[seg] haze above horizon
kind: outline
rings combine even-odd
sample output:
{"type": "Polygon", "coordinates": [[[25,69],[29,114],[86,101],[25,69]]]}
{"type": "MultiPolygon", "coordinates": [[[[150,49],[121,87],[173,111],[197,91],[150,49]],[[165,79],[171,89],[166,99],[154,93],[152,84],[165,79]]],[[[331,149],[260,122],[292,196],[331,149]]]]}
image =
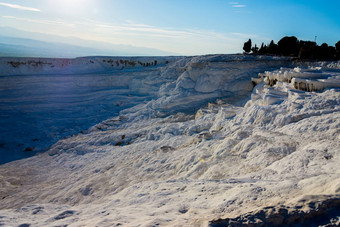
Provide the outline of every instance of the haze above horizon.
{"type": "Polygon", "coordinates": [[[92,41],[152,48],[168,52],[184,55],[191,55],[223,53],[238,53],[242,52],[243,43],[250,38],[257,44],[268,43],[273,39],[276,43],[281,37],[294,35],[301,40],[309,40],[314,41],[315,37],[318,44],[327,43],[333,46],[340,38],[340,1],[336,0],[323,1],[311,0],[307,1],[279,0],[274,1],[264,0],[241,0],[237,1],[213,0],[148,0],[142,1],[128,0],[0,0],[0,26],[36,33],[59,36],[72,37],[92,41]]]}

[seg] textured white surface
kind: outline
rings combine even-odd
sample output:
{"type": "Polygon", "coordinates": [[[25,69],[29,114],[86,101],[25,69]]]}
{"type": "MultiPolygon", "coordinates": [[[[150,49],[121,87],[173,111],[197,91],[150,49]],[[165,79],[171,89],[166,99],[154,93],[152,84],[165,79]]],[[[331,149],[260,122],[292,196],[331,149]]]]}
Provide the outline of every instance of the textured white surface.
{"type": "MultiPolygon", "coordinates": [[[[91,128],[86,132],[58,141],[47,153],[0,166],[1,198],[0,223],[6,226],[14,226],[25,223],[34,226],[68,225],[73,226],[156,226],[206,226],[210,220],[223,217],[233,217],[268,205],[290,204],[307,195],[334,195],[340,192],[340,170],[338,166],[340,159],[340,93],[338,88],[330,88],[320,92],[307,92],[294,89],[293,84],[279,81],[293,69],[285,68],[271,72],[280,79],[272,88],[262,82],[256,86],[245,105],[230,105],[229,101],[248,91],[244,74],[251,75],[271,63],[259,59],[255,67],[251,62],[238,62],[234,70],[237,87],[230,86],[227,81],[233,81],[231,73],[224,77],[216,74],[219,83],[214,86],[215,81],[210,81],[205,88],[203,83],[221,68],[221,73],[232,67],[214,62],[208,57],[198,57],[184,62],[176,62],[177,66],[165,68],[162,75],[168,78],[173,74],[179,78],[162,85],[159,91],[159,97],[146,103],[122,111],[119,116],[105,121],[91,128]],[[221,99],[199,110],[193,115],[179,112],[183,105],[194,105],[198,98],[206,100],[215,96],[215,90],[229,92],[229,99],[221,99]],[[186,69],[179,73],[182,66],[186,69]]],[[[339,78],[339,69],[330,70],[325,63],[315,63],[307,68],[299,66],[300,73],[317,67],[321,73],[332,74],[329,79],[339,78]]]]}
{"type": "Polygon", "coordinates": [[[52,144],[65,137],[81,132],[102,121],[118,115],[120,111],[129,111],[139,118],[151,116],[163,116],[180,111],[192,113],[202,106],[215,99],[228,97],[232,100],[240,100],[249,95],[252,85],[249,78],[256,75],[269,67],[276,68],[290,63],[285,59],[265,58],[237,55],[213,55],[209,56],[185,57],[93,57],[70,59],[19,58],[0,58],[0,164],[19,159],[29,157],[38,152],[46,151],[52,144]],[[136,105],[152,101],[142,107],[136,105]]]}

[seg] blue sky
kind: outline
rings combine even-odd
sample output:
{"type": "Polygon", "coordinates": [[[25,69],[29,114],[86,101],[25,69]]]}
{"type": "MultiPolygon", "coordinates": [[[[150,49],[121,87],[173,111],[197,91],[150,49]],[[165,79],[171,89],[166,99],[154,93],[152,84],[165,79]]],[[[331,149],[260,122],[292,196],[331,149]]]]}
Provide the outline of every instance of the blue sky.
{"type": "Polygon", "coordinates": [[[340,0],[294,0],[165,0],[29,0],[0,0],[0,26],[5,26],[27,31],[99,41],[115,44],[122,44],[148,47],[186,55],[217,53],[233,53],[242,52],[243,43],[249,38],[260,45],[262,41],[269,43],[272,39],[276,42],[284,36],[294,35],[303,40],[314,40],[316,35],[318,44],[325,42],[333,46],[340,38],[340,0]]]}

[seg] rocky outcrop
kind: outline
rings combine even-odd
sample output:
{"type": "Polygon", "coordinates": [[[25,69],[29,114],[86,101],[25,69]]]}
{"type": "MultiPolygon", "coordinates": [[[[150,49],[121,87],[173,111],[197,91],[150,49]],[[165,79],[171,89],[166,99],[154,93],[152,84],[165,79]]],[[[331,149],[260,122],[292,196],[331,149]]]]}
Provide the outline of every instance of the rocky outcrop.
{"type": "Polygon", "coordinates": [[[257,84],[263,81],[270,86],[274,86],[278,82],[286,82],[291,84],[294,88],[299,90],[311,92],[316,91],[321,91],[325,89],[325,88],[329,88],[340,87],[339,76],[335,75],[331,73],[321,73],[319,68],[312,69],[303,67],[296,67],[293,69],[283,69],[275,71],[262,73],[259,74],[259,78],[252,78],[253,83],[257,84]]]}
{"type": "Polygon", "coordinates": [[[329,198],[324,198],[326,196],[309,196],[311,197],[300,200],[294,207],[288,206],[266,207],[257,211],[252,212],[233,218],[222,219],[211,221],[209,225],[211,227],[222,227],[265,226],[329,226],[327,227],[336,226],[340,226],[340,196],[329,196],[329,198]],[[326,200],[319,201],[322,198],[326,200]]]}

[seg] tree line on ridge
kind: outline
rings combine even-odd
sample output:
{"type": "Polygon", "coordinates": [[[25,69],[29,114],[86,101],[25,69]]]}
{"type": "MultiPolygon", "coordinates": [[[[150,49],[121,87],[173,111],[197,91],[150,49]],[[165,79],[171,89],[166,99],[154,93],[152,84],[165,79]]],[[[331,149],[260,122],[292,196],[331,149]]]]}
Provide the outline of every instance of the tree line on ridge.
{"type": "Polygon", "coordinates": [[[318,46],[316,42],[299,40],[294,36],[284,36],[276,45],[273,40],[267,45],[263,43],[260,48],[255,44],[253,47],[251,39],[245,42],[243,47],[244,53],[249,54],[249,53],[263,55],[286,56],[297,57],[295,58],[306,59],[329,60],[340,60],[340,41],[336,42],[335,46],[330,46],[326,43],[321,44],[323,45],[318,46]]]}

